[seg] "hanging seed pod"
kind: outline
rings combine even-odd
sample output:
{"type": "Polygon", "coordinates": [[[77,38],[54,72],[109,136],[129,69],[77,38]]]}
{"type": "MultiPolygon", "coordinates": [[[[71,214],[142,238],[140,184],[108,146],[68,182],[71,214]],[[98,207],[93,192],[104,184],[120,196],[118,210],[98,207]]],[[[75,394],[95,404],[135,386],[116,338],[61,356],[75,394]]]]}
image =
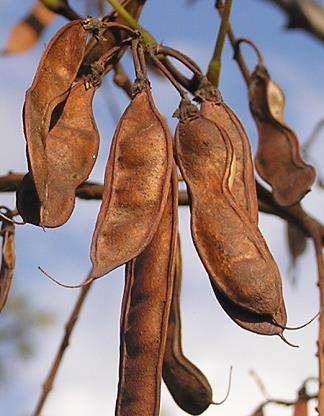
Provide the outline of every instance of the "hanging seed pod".
{"type": "MultiPolygon", "coordinates": [[[[113,47],[120,43],[124,39],[129,36],[129,32],[113,29],[115,28],[110,28],[102,31],[98,38],[95,37],[91,38],[87,45],[84,59],[80,70],[79,77],[88,73],[92,63],[96,61],[113,47]]],[[[124,0],[120,3],[130,15],[137,21],[139,18],[146,0],[124,0]]],[[[125,22],[114,9],[110,14],[103,18],[103,22],[113,22],[125,24],[125,22]]],[[[126,51],[126,48],[121,48],[119,53],[116,56],[114,62],[118,62],[126,51]]],[[[106,67],[106,73],[112,69],[113,63],[106,67]]]]}
{"type": "Polygon", "coordinates": [[[158,416],[160,405],[160,391],[163,359],[165,347],[173,284],[173,268],[176,244],[178,222],[177,217],[177,173],[174,165],[171,185],[169,189],[169,194],[161,220],[156,232],[151,242],[138,257],[127,263],[126,270],[126,277],[121,316],[120,358],[118,395],[115,412],[115,416],[141,416],[145,415],[158,416]]]}
{"type": "MultiPolygon", "coordinates": [[[[241,206],[237,204],[230,190],[235,177],[235,164],[234,151],[228,134],[208,119],[197,114],[189,117],[182,117],[177,127],[175,145],[178,164],[188,189],[190,201],[191,219],[191,232],[196,249],[210,277],[220,292],[238,306],[251,312],[272,317],[276,315],[282,303],[282,291],[280,275],[278,269],[260,232],[255,223],[241,206]]],[[[179,113],[187,114],[188,103],[183,100],[179,113]]]]}
{"type": "Polygon", "coordinates": [[[114,135],[106,170],[103,198],[92,241],[91,250],[91,258],[93,265],[91,276],[97,278],[105,274],[140,254],[151,240],[158,226],[166,200],[169,186],[173,156],[171,135],[164,120],[157,110],[153,102],[148,81],[143,81],[138,92],[133,99],[121,118],[114,135]]]}
{"type": "Polygon", "coordinates": [[[181,257],[180,236],[178,236],[178,241],[175,259],[174,274],[174,283],[166,344],[163,363],[163,379],[167,386],[173,398],[180,408],[190,414],[195,415],[199,415],[205,411],[212,402],[212,389],[205,375],[183,354],[181,342],[180,296],[182,272],[181,257]]]}
{"type": "Polygon", "coordinates": [[[296,262],[298,258],[305,252],[307,244],[307,239],[304,232],[298,227],[287,221],[286,226],[286,232],[288,244],[289,251],[291,259],[290,264],[290,269],[294,269],[296,266],[296,262]]]}
{"type": "Polygon", "coordinates": [[[2,310],[6,303],[12,281],[15,265],[15,227],[13,223],[3,219],[1,230],[2,240],[2,256],[0,274],[0,311],[2,310]]]}
{"type": "Polygon", "coordinates": [[[11,31],[4,47],[0,54],[7,55],[25,52],[34,47],[40,38],[45,28],[51,24],[55,18],[55,14],[52,12],[40,2],[37,0],[26,17],[25,17],[14,25],[11,31]]]}
{"type": "Polygon", "coordinates": [[[230,318],[243,329],[262,335],[277,335],[284,339],[287,342],[283,337],[283,329],[287,324],[287,317],[284,303],[283,301],[277,313],[272,318],[267,315],[262,315],[249,312],[233,303],[230,299],[221,294],[211,279],[210,280],[211,284],[216,297],[221,306],[230,318]]]}
{"type": "Polygon", "coordinates": [[[232,144],[235,156],[235,177],[231,191],[235,197],[236,203],[240,205],[245,209],[256,224],[258,223],[258,202],[256,194],[254,171],[249,140],[244,128],[240,121],[233,111],[224,103],[218,90],[205,80],[201,84],[195,95],[201,99],[201,114],[208,119],[226,131],[232,144]]]}
{"type": "Polygon", "coordinates": [[[96,160],[99,144],[99,136],[92,112],[92,102],[96,87],[86,87],[84,81],[79,81],[72,88],[56,120],[52,117],[53,126],[46,138],[45,156],[47,173],[46,182],[46,192],[41,206],[36,195],[32,195],[31,191],[37,192],[31,181],[33,177],[29,176],[20,186],[17,193],[17,206],[20,214],[25,221],[31,223],[45,227],[57,227],[65,223],[69,218],[74,208],[76,188],[87,179],[96,160]],[[38,205],[39,212],[35,211],[38,205]]]}
{"type": "Polygon", "coordinates": [[[249,85],[249,94],[250,108],[256,124],[259,134],[259,141],[255,161],[257,171],[264,180],[271,185],[272,189],[273,195],[278,204],[282,206],[289,206],[298,203],[310,189],[315,179],[315,171],[313,167],[305,163],[301,157],[298,139],[293,131],[285,125],[283,120],[284,102],[284,95],[280,88],[271,80],[266,68],[262,65],[257,65],[251,77],[249,85]]]}
{"type": "Polygon", "coordinates": [[[74,80],[83,56],[87,34],[83,28],[80,20],[69,23],[61,28],[52,39],[44,52],[39,64],[35,77],[31,86],[26,93],[24,109],[24,124],[25,136],[27,143],[27,152],[30,171],[32,174],[41,208],[46,203],[47,193],[47,180],[48,172],[46,152],[46,138],[49,131],[53,111],[57,105],[63,102],[66,98],[72,83],[74,80]]]}

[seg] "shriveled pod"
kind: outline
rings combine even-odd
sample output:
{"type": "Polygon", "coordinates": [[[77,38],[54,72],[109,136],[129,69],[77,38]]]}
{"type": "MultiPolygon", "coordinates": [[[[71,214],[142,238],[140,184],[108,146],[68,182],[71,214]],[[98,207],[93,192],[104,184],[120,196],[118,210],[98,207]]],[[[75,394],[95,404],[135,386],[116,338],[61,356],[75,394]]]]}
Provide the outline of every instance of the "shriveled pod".
{"type": "Polygon", "coordinates": [[[3,49],[0,53],[6,55],[25,52],[36,45],[45,28],[51,24],[55,17],[55,14],[39,1],[37,0],[27,15],[13,26],[3,49]]]}
{"type": "Polygon", "coordinates": [[[2,254],[0,274],[0,311],[2,310],[6,303],[11,285],[14,272],[15,264],[15,228],[14,224],[6,220],[3,220],[1,229],[2,241],[2,254]]]}
{"type": "Polygon", "coordinates": [[[57,120],[51,120],[56,122],[49,132],[46,138],[45,157],[47,174],[45,180],[46,191],[41,207],[37,200],[37,196],[32,197],[30,179],[23,181],[17,193],[17,206],[22,217],[25,221],[46,227],[57,227],[65,223],[69,218],[73,210],[75,202],[75,191],[78,186],[87,179],[96,160],[99,144],[99,135],[92,111],[92,101],[96,88],[88,85],[83,81],[79,81],[72,88],[66,100],[57,120]],[[37,213],[37,204],[40,209],[37,213]]]}
{"type": "Polygon", "coordinates": [[[115,416],[141,416],[145,415],[158,416],[160,407],[160,391],[162,375],[162,368],[172,294],[174,273],[173,268],[176,245],[178,221],[177,216],[177,174],[174,166],[169,194],[160,223],[151,242],[139,256],[126,264],[126,277],[121,316],[120,357],[118,394],[115,412],[115,416]]]}
{"type": "Polygon", "coordinates": [[[205,411],[212,402],[212,389],[206,377],[183,353],[181,342],[181,327],[180,304],[180,298],[182,271],[181,258],[180,236],[178,236],[178,241],[175,259],[174,274],[174,283],[171,306],[163,364],[163,379],[169,390],[173,398],[180,408],[192,415],[199,415],[205,411]]]}
{"type": "MultiPolygon", "coordinates": [[[[236,202],[230,190],[235,177],[235,162],[234,149],[226,131],[218,127],[214,123],[200,115],[193,112],[192,116],[180,119],[176,133],[175,146],[178,164],[188,189],[191,214],[191,232],[196,249],[205,268],[213,282],[221,293],[238,306],[251,312],[273,317],[278,311],[282,302],[282,291],[280,275],[276,264],[257,226],[243,207],[236,202]]],[[[182,102],[183,114],[187,112],[188,103],[182,102]]]]}
{"type": "Polygon", "coordinates": [[[241,122],[232,110],[224,102],[218,90],[210,84],[205,81],[196,93],[202,101],[201,104],[201,114],[206,118],[210,120],[226,131],[234,149],[235,159],[235,178],[233,182],[231,191],[235,197],[236,203],[241,205],[248,213],[253,220],[258,224],[258,202],[256,194],[254,170],[249,139],[241,122]]]}
{"type": "Polygon", "coordinates": [[[57,32],[48,45],[42,56],[35,76],[32,84],[26,93],[24,108],[24,128],[27,145],[27,153],[29,165],[29,170],[31,171],[40,203],[42,207],[46,200],[47,188],[46,184],[48,172],[46,153],[46,138],[49,132],[52,115],[54,108],[60,103],[64,101],[68,94],[72,83],[74,81],[84,54],[87,33],[83,28],[81,20],[76,20],[66,25],[57,32]]]}
{"type": "MultiPolygon", "coordinates": [[[[90,65],[96,61],[102,56],[128,36],[127,32],[121,30],[117,31],[113,28],[108,28],[110,29],[103,30],[98,40],[94,37],[90,39],[87,45],[85,55],[80,71],[80,76],[88,72],[90,65]]],[[[124,0],[120,3],[130,15],[137,21],[139,18],[146,0],[124,0]]],[[[125,22],[114,9],[112,12],[103,18],[103,22],[113,22],[125,24],[125,22]]],[[[125,52],[127,48],[121,48],[119,53],[115,56],[115,62],[119,61],[125,52]]],[[[106,73],[112,68],[112,64],[106,67],[106,73]]]]}
{"type": "Polygon", "coordinates": [[[139,91],[132,100],[122,116],[114,135],[106,168],[103,198],[98,216],[91,247],[91,258],[93,265],[91,276],[95,278],[102,276],[117,267],[125,263],[140,254],[152,239],[160,220],[168,194],[173,157],[171,136],[168,127],[153,102],[148,81],[143,81],[139,91]]]}
{"type": "Polygon", "coordinates": [[[284,95],[280,88],[271,80],[268,72],[263,65],[258,65],[251,76],[249,84],[249,94],[250,108],[258,130],[259,135],[259,139],[255,162],[256,168],[259,174],[265,181],[271,185],[273,195],[278,204],[282,206],[289,206],[298,203],[310,189],[315,179],[315,171],[313,167],[305,163],[301,157],[298,139],[296,135],[290,128],[286,126],[283,119],[284,103],[284,95]]]}

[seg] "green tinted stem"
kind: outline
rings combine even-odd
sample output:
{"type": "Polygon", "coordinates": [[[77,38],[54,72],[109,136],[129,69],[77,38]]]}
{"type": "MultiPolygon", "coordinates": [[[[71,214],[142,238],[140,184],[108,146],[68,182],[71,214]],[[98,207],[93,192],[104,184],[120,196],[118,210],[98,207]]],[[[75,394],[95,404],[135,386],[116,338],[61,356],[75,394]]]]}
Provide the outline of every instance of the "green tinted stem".
{"type": "Polygon", "coordinates": [[[154,45],[157,43],[153,36],[140,25],[139,24],[125,9],[118,1],[119,0],[107,0],[107,1],[130,28],[139,32],[141,32],[140,33],[145,44],[150,45],[154,45]]]}
{"type": "Polygon", "coordinates": [[[226,0],[222,14],[221,24],[219,30],[215,46],[214,52],[209,64],[207,74],[208,79],[213,85],[217,87],[219,83],[220,72],[221,66],[221,56],[225,40],[226,35],[228,30],[229,20],[230,13],[232,4],[232,0],[226,0]]]}

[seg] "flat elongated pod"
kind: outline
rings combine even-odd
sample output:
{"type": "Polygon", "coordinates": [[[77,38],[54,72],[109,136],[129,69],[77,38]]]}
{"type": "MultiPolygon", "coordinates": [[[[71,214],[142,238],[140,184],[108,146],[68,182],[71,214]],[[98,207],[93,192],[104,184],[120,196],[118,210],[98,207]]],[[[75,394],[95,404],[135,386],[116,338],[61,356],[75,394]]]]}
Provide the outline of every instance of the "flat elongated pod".
{"type": "Polygon", "coordinates": [[[3,49],[0,53],[5,55],[25,52],[34,46],[35,46],[44,30],[47,26],[51,24],[55,17],[55,14],[51,11],[39,1],[37,0],[27,15],[13,26],[3,49]]]}
{"type": "Polygon", "coordinates": [[[177,176],[174,168],[168,197],[161,220],[152,240],[142,253],[136,258],[126,264],[126,277],[121,316],[120,357],[118,394],[115,412],[115,416],[141,416],[145,415],[158,416],[160,405],[160,391],[163,359],[167,334],[167,330],[172,294],[174,273],[173,269],[177,235],[177,176]]]}
{"type": "Polygon", "coordinates": [[[184,355],[182,350],[181,335],[180,298],[182,272],[181,257],[180,236],[178,236],[178,241],[175,259],[174,274],[174,282],[171,307],[168,325],[167,337],[163,363],[163,379],[167,386],[173,398],[180,408],[189,413],[195,415],[203,413],[209,406],[212,402],[212,389],[205,375],[184,355]]]}
{"type": "MultiPolygon", "coordinates": [[[[92,37],[89,41],[86,48],[85,56],[80,69],[80,75],[87,72],[87,68],[93,63],[128,36],[129,34],[124,31],[117,31],[112,28],[109,29],[104,30],[99,40],[94,37],[92,37]]],[[[124,0],[120,3],[130,15],[137,21],[139,18],[146,0],[124,0]]],[[[125,24],[125,21],[113,10],[110,14],[103,18],[103,21],[120,23],[125,24]]],[[[114,61],[118,62],[126,51],[126,48],[121,48],[120,52],[115,57],[114,61]]],[[[106,68],[106,73],[113,67],[109,64],[106,68]]]]}
{"type": "Polygon", "coordinates": [[[233,168],[233,147],[225,130],[218,128],[212,121],[200,116],[183,122],[179,122],[176,133],[175,147],[179,166],[189,192],[191,216],[191,232],[196,249],[205,268],[213,282],[221,293],[240,307],[254,313],[263,314],[274,316],[279,309],[282,302],[282,294],[281,279],[277,266],[256,224],[242,207],[236,203],[230,190],[234,175],[233,168]]]}
{"type": "Polygon", "coordinates": [[[218,126],[224,129],[227,133],[234,149],[235,161],[235,177],[230,191],[235,195],[236,202],[246,209],[250,216],[258,224],[258,202],[256,192],[254,170],[249,139],[241,122],[232,110],[224,103],[218,90],[208,84],[199,90],[199,95],[202,100],[200,109],[201,115],[213,122],[218,126]]]}
{"type": "Polygon", "coordinates": [[[117,267],[127,262],[141,253],[151,240],[158,226],[168,194],[173,156],[171,135],[165,122],[154,105],[148,84],[146,81],[142,91],[135,96],[121,118],[114,135],[106,168],[103,199],[98,216],[91,247],[91,258],[93,265],[91,277],[100,277],[117,267]]]}
{"type": "Polygon", "coordinates": [[[249,312],[246,310],[237,306],[229,299],[220,293],[220,292],[210,278],[211,284],[216,297],[224,311],[229,315],[232,320],[242,328],[261,335],[277,335],[282,336],[283,332],[283,327],[285,327],[287,323],[287,317],[284,303],[283,301],[277,313],[273,317],[273,319],[267,315],[262,315],[249,312]],[[274,321],[278,324],[277,326],[274,321]]]}
{"type": "Polygon", "coordinates": [[[46,175],[45,180],[46,192],[41,206],[37,201],[37,196],[32,197],[30,192],[37,190],[30,184],[30,180],[23,182],[18,190],[17,206],[20,214],[25,221],[46,227],[57,227],[65,223],[69,218],[73,210],[75,202],[75,191],[78,186],[87,179],[96,160],[99,144],[99,135],[92,112],[92,102],[96,87],[86,88],[84,81],[79,81],[72,88],[66,100],[56,123],[46,137],[45,157],[46,163],[46,175]],[[34,212],[38,205],[39,213],[34,212]]]}
{"type": "Polygon", "coordinates": [[[3,220],[1,230],[2,240],[2,256],[0,274],[0,311],[2,310],[6,303],[11,285],[15,266],[15,228],[14,224],[8,221],[3,220]]]}
{"type": "Polygon", "coordinates": [[[46,138],[49,131],[52,114],[55,107],[66,98],[72,83],[74,81],[84,54],[87,33],[83,28],[80,20],[75,20],[61,28],[51,40],[43,54],[35,76],[31,86],[26,93],[23,116],[25,136],[27,143],[27,152],[29,168],[32,173],[40,203],[43,205],[46,198],[47,161],[45,156],[46,138]]]}
{"type": "Polygon", "coordinates": [[[284,124],[283,117],[284,96],[280,88],[272,81],[265,67],[258,65],[252,75],[249,85],[249,94],[250,108],[258,130],[259,136],[259,141],[255,161],[257,171],[264,180],[271,185],[274,198],[279,205],[286,206],[293,205],[300,201],[309,190],[315,179],[315,171],[313,167],[307,164],[302,160],[299,147],[299,143],[296,135],[291,129],[284,124]]]}

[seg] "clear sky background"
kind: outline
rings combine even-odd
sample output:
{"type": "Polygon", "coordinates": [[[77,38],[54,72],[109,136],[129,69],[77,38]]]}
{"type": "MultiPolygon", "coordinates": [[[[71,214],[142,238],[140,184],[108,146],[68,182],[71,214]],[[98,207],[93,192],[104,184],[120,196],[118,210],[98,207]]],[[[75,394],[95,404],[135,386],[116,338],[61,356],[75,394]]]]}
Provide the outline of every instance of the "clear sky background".
{"type": "MultiPolygon", "coordinates": [[[[317,322],[298,332],[286,332],[287,339],[301,346],[294,350],[276,337],[262,337],[240,329],[222,310],[215,299],[206,274],[194,249],[190,237],[188,208],[180,208],[180,220],[184,262],[182,307],[184,352],[207,376],[213,388],[215,402],[221,400],[227,389],[229,367],[233,365],[233,377],[230,398],[220,407],[211,407],[205,412],[206,416],[248,416],[263,397],[249,373],[252,368],[260,375],[271,397],[293,400],[304,378],[317,375],[316,347],[317,322]]],[[[17,416],[30,415],[40,393],[40,389],[61,337],[64,323],[78,294],[76,290],[60,288],[44,278],[37,269],[39,265],[64,282],[74,284],[83,280],[90,266],[89,247],[99,203],[94,201],[77,201],[74,213],[68,223],[59,229],[45,231],[30,225],[17,227],[17,266],[12,294],[25,294],[35,307],[53,311],[57,320],[52,327],[35,335],[36,356],[26,363],[12,363],[9,380],[0,385],[0,415],[17,416]]],[[[83,310],[52,392],[44,410],[44,416],[101,416],[114,414],[118,377],[119,317],[123,283],[123,267],[96,282],[83,310]]],[[[297,133],[302,143],[308,137],[316,123],[324,117],[324,46],[301,31],[284,31],[285,18],[276,8],[261,0],[233,0],[232,22],[236,35],[253,39],[264,55],[270,75],[286,92],[286,121],[297,133]]],[[[212,52],[219,22],[213,0],[199,0],[189,7],[185,0],[147,0],[141,21],[159,41],[176,48],[191,56],[205,71],[212,52]]],[[[0,135],[1,139],[0,176],[10,171],[26,172],[25,148],[21,114],[25,91],[30,85],[42,51],[54,32],[66,22],[58,17],[36,47],[27,54],[0,58],[0,135]]],[[[282,274],[289,326],[299,325],[315,314],[319,308],[316,269],[313,247],[309,241],[306,252],[297,265],[298,285],[292,288],[287,278],[288,255],[284,223],[276,217],[260,214],[260,226],[282,274]]],[[[121,114],[128,102],[127,97],[113,87],[109,78],[95,99],[95,114],[101,137],[100,156],[90,179],[101,181],[116,120],[111,115],[107,102],[113,105],[117,114],[121,114]]],[[[224,52],[220,88],[224,99],[236,112],[247,129],[254,151],[256,146],[257,133],[249,112],[246,88],[227,43],[224,52]]],[[[28,11],[34,1],[0,0],[0,39],[3,44],[13,24],[28,11]]],[[[167,118],[173,130],[176,122],[171,116],[178,104],[179,97],[166,81],[153,79],[153,94],[159,109],[167,118]]],[[[324,221],[324,192],[315,190],[305,198],[304,204],[313,215],[324,221]]],[[[163,386],[161,410],[163,416],[180,416],[185,414],[173,402],[167,390],[163,386]]],[[[292,416],[292,409],[268,406],[265,415],[292,416]]],[[[320,164],[323,146],[320,139],[313,149],[313,156],[320,164]]],[[[14,206],[14,195],[1,194],[0,205],[14,206]]],[[[243,48],[251,68],[255,60],[249,48],[243,48]]],[[[70,2],[82,13],[83,1],[70,2]]],[[[315,415],[314,403],[310,403],[310,415],[315,415]]],[[[132,67],[127,65],[131,75],[132,67]]]]}

